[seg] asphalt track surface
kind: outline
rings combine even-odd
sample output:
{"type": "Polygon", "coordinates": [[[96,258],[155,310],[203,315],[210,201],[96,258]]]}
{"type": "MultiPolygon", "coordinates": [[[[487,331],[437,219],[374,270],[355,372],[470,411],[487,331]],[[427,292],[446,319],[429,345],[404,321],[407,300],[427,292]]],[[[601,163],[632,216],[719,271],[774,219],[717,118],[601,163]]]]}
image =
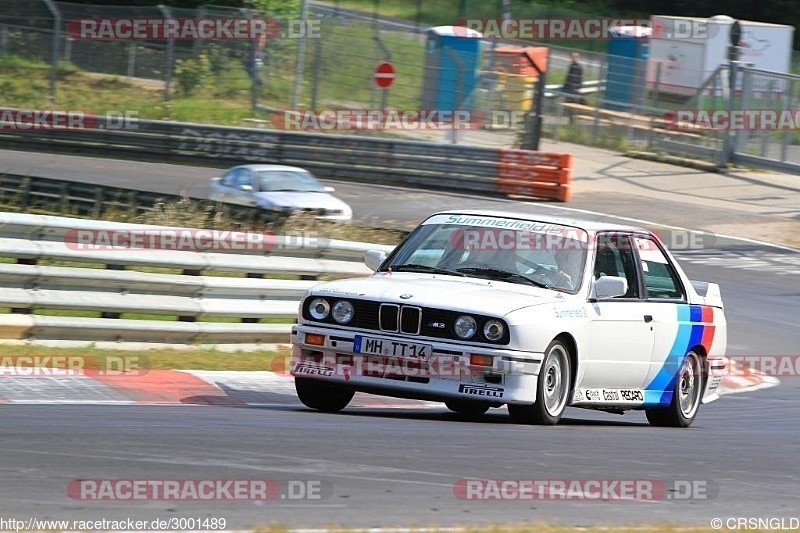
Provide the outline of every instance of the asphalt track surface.
{"type": "MultiPolygon", "coordinates": [[[[800,507],[797,450],[800,423],[799,378],[785,377],[779,387],[731,395],[703,407],[694,426],[687,430],[650,428],[641,412],[622,416],[569,408],[560,426],[544,428],[511,425],[504,408],[492,410],[478,422],[463,422],[445,410],[357,408],[333,416],[307,411],[292,398],[264,393],[251,400],[264,407],[0,405],[5,460],[0,466],[0,516],[87,520],[132,518],[223,517],[231,529],[274,523],[305,527],[341,524],[351,526],[445,525],[491,522],[548,521],[572,525],[660,523],[708,524],[712,518],[798,516],[800,507]],[[99,502],[72,500],[65,492],[70,480],[95,479],[258,479],[322,481],[330,494],[323,500],[251,502],[99,502]],[[711,498],[644,502],[526,501],[463,501],[454,496],[453,485],[462,478],[517,479],[643,479],[700,481],[713,488],[711,498]]],[[[729,353],[739,355],[790,355],[799,353],[800,275],[796,253],[755,244],[721,240],[705,252],[712,257],[763,256],[773,269],[751,268],[747,262],[682,261],[691,278],[718,281],[722,287],[729,327],[729,353]]],[[[2,151],[0,171],[92,181],[169,192],[187,190],[200,196],[215,170],[2,151]]],[[[474,199],[440,193],[408,192],[402,203],[390,200],[399,193],[373,186],[336,183],[338,195],[353,205],[358,218],[380,217],[401,224],[442,208],[483,207],[524,210],[558,211],[557,205],[474,199]]],[[[646,211],[660,214],[662,223],[672,223],[670,211],[651,204],[646,211]]],[[[602,206],[611,213],[623,207],[624,199],[602,206]]],[[[635,206],[624,214],[637,217],[635,206]]]]}

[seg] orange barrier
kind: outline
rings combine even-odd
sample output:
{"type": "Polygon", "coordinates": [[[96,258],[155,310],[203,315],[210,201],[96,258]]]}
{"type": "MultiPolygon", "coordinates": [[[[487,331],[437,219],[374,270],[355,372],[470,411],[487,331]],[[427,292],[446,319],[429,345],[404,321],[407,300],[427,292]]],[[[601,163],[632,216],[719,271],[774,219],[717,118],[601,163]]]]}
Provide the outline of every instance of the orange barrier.
{"type": "Polygon", "coordinates": [[[497,190],[502,194],[532,196],[566,202],[570,200],[570,190],[572,159],[572,154],[545,153],[533,151],[509,149],[499,149],[498,154],[497,177],[497,190]]]}

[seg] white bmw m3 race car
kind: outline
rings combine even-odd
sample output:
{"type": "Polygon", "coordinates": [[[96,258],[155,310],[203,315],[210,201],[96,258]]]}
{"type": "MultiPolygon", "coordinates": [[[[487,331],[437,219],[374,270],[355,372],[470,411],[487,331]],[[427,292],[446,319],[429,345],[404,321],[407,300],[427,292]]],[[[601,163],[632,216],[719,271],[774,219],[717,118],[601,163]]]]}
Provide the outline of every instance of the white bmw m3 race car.
{"type": "Polygon", "coordinates": [[[332,413],[345,408],[357,391],[389,396],[444,402],[451,411],[469,416],[480,415],[492,407],[507,405],[511,418],[518,423],[557,424],[568,406],[619,412],[634,409],[644,410],[652,425],[686,427],[694,421],[700,405],[718,398],[717,390],[725,371],[726,323],[718,285],[690,280],[655,234],[641,228],[504,212],[448,211],[427,218],[391,253],[368,251],[364,262],[375,272],[370,277],[326,282],[310,289],[301,303],[299,320],[292,333],[292,369],[299,399],[308,407],[332,413]]]}

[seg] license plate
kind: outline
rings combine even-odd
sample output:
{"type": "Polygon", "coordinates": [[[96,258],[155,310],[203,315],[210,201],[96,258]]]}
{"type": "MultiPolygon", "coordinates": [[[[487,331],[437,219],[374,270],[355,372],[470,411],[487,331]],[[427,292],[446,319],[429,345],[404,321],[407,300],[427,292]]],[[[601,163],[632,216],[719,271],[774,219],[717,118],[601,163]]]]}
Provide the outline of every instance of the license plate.
{"type": "Polygon", "coordinates": [[[431,345],[368,337],[356,335],[353,342],[353,352],[357,354],[378,355],[396,357],[416,358],[421,359],[430,357],[432,350],[431,345]]]}

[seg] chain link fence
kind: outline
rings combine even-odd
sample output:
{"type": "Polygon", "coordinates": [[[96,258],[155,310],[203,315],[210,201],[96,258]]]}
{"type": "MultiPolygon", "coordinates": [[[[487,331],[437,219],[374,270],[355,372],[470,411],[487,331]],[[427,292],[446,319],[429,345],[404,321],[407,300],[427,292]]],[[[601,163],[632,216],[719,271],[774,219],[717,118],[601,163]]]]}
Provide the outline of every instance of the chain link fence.
{"type": "MultiPolygon", "coordinates": [[[[520,1],[444,0],[433,2],[392,2],[388,0],[363,0],[365,11],[351,10],[353,2],[305,3],[307,12],[253,13],[247,10],[208,5],[194,9],[73,4],[49,0],[0,0],[0,106],[14,107],[134,111],[139,117],[276,128],[284,110],[426,109],[426,83],[432,78],[442,78],[444,69],[429,62],[428,28],[435,24],[449,25],[464,18],[502,18],[508,11],[516,17],[561,18],[586,16],[575,10],[520,1]],[[164,19],[249,18],[267,16],[275,20],[280,31],[273,39],[213,40],[97,40],[75,38],[68,29],[71,21],[89,19],[158,18],[164,19]],[[372,77],[377,63],[390,61],[397,73],[389,89],[379,89],[372,77]]],[[[529,114],[537,109],[536,91],[539,76],[531,64],[546,65],[546,90],[540,111],[543,138],[621,149],[699,157],[724,165],[740,154],[758,162],[800,165],[798,130],[729,132],[699,127],[674,128],[665,117],[681,109],[749,108],[766,107],[790,110],[798,105],[800,77],[743,69],[732,99],[726,80],[731,76],[726,66],[709,76],[701,87],[679,95],[669,88],[672,65],[610,55],[607,40],[541,42],[483,39],[474,72],[456,64],[455,78],[475,77],[474,89],[453,95],[454,106],[480,113],[481,132],[471,132],[470,142],[521,144],[530,136],[529,114]],[[564,92],[566,75],[575,52],[582,67],[582,85],[578,93],[564,92]]],[[[414,131],[375,132],[333,128],[340,132],[458,142],[458,135],[441,133],[425,137],[414,131]]]]}

